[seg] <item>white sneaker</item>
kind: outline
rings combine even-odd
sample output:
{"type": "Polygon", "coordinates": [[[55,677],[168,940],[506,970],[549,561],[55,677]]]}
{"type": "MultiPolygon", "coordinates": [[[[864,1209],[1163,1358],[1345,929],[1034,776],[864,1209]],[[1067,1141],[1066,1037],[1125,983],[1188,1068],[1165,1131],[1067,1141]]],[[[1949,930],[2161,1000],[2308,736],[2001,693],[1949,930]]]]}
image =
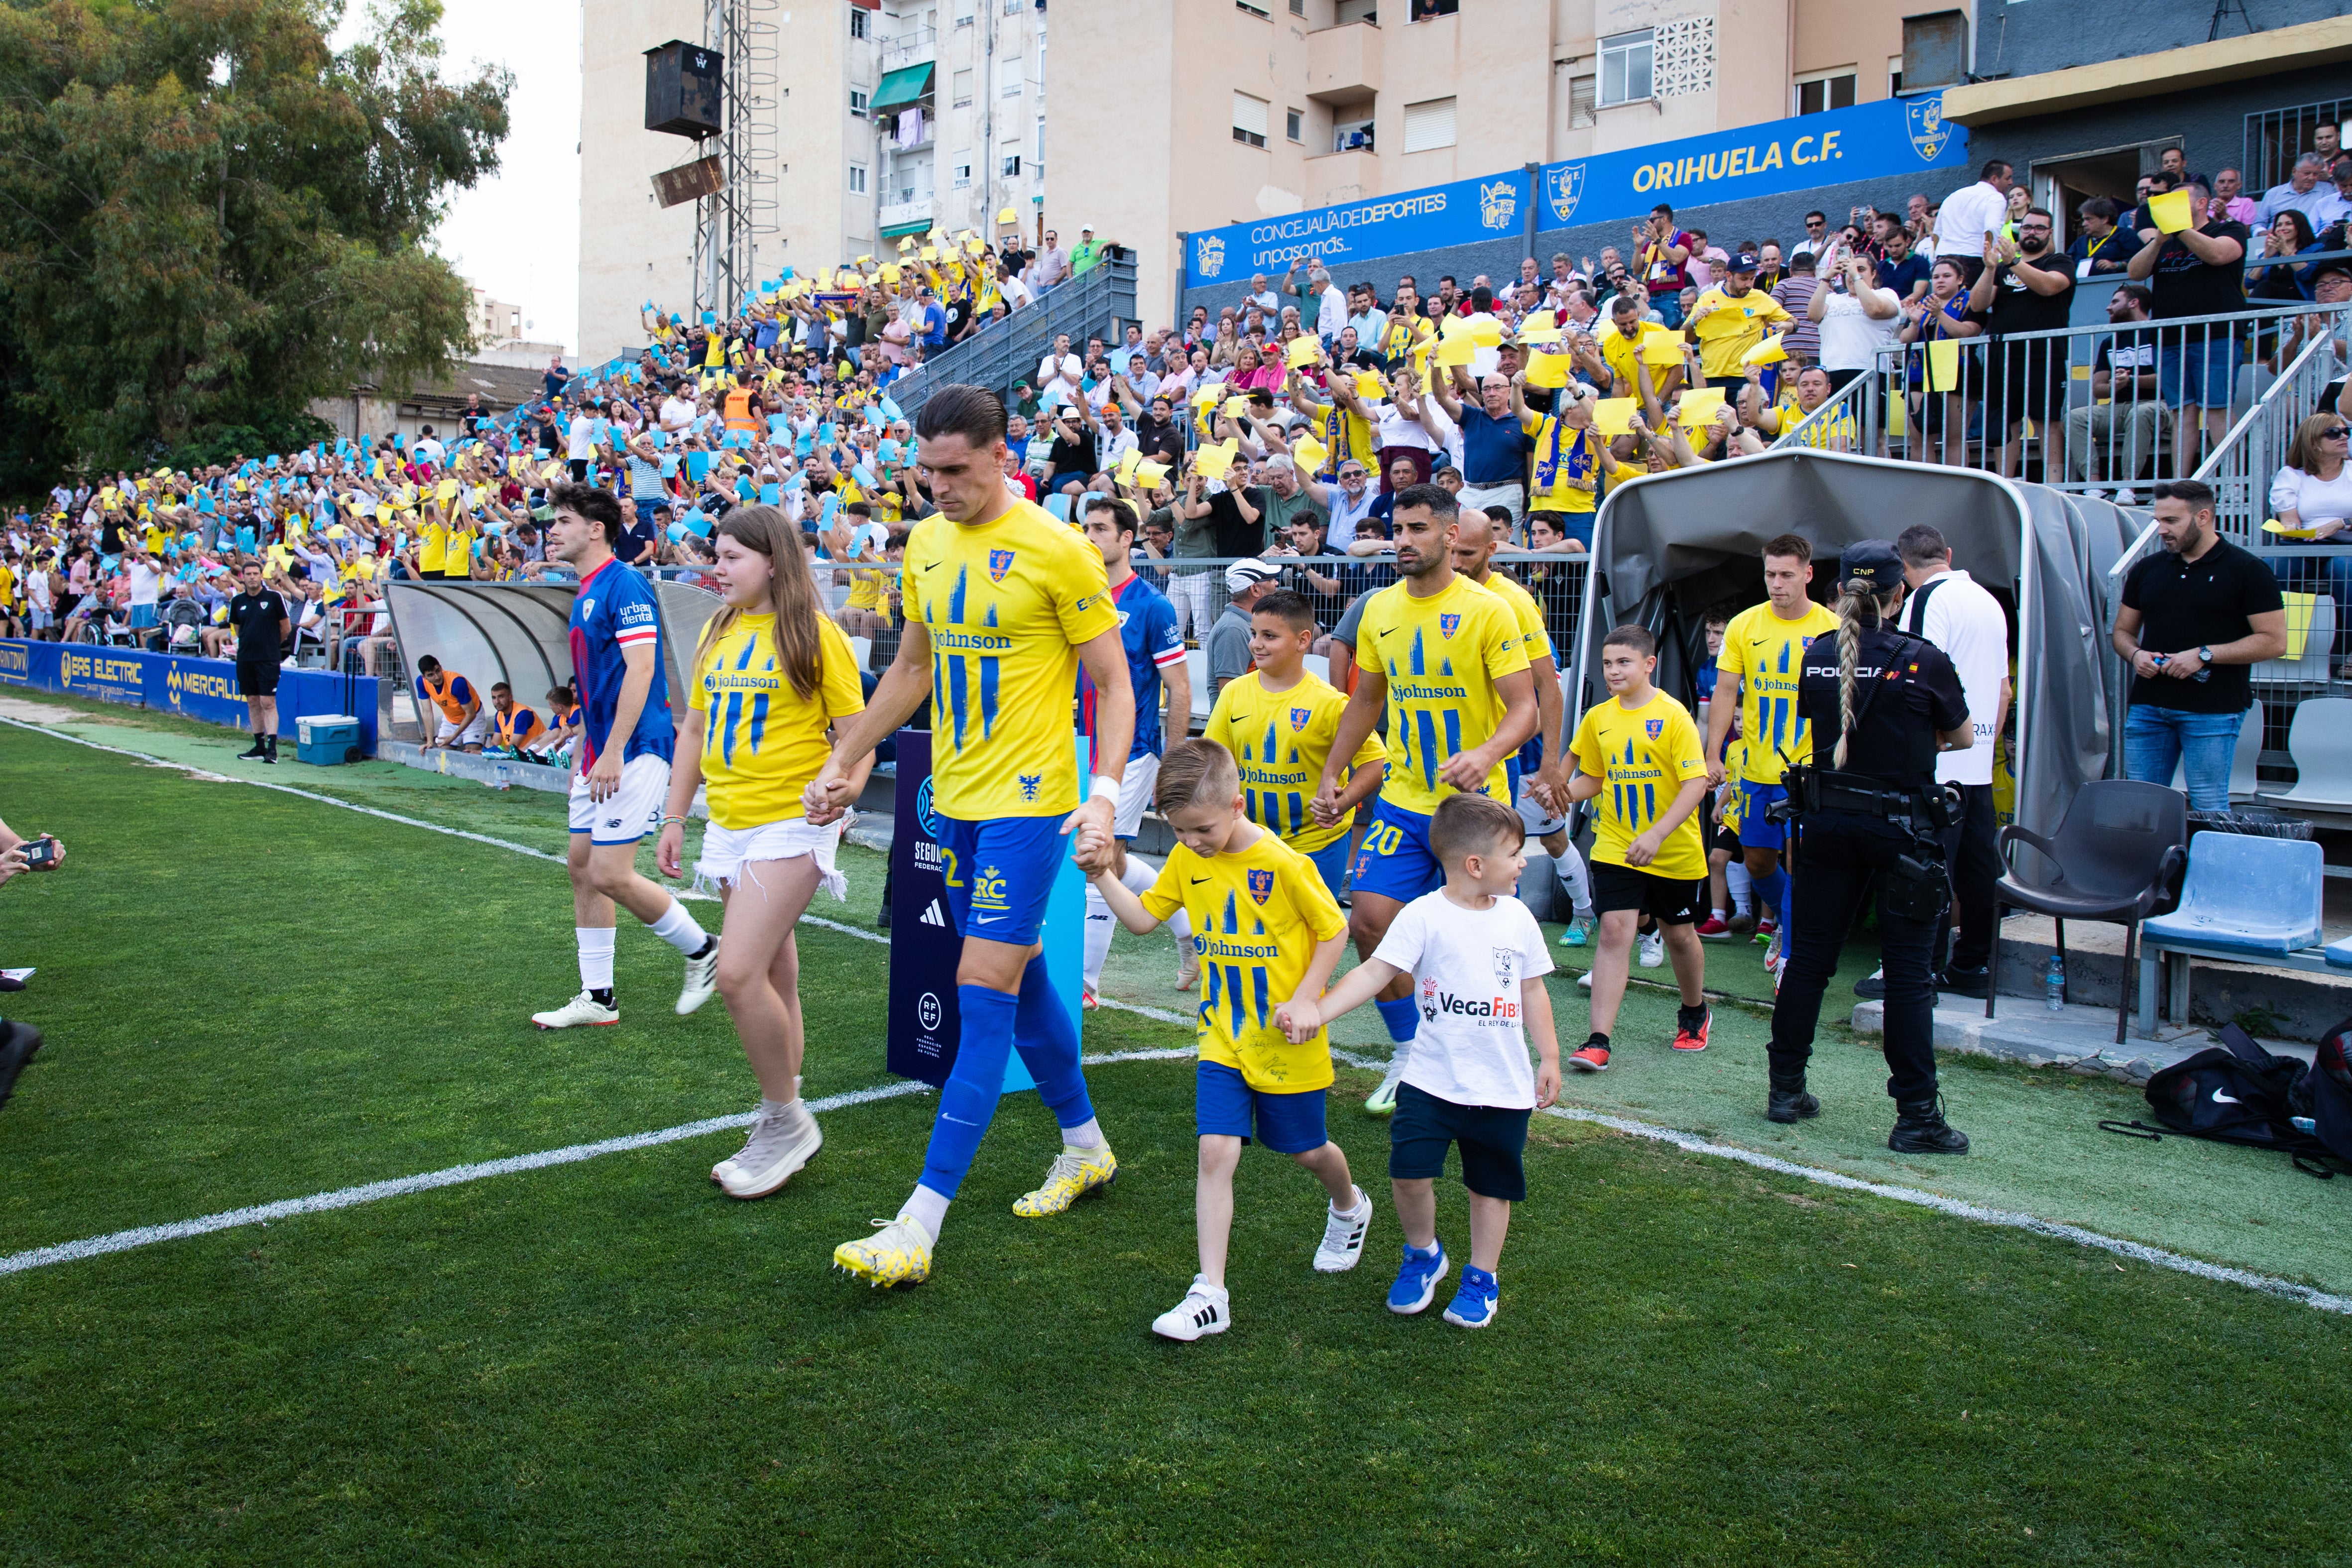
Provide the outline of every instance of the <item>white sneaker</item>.
{"type": "Polygon", "coordinates": [[[1592,987],[1592,972],[1589,968],[1580,975],[1577,984],[1579,988],[1590,992],[1592,987]]]}
{"type": "Polygon", "coordinates": [[[1393,1114],[1396,1098],[1410,1051],[1409,1044],[1394,1047],[1394,1055],[1380,1085],[1365,1102],[1364,1107],[1367,1112],[1378,1116],[1388,1116],[1393,1114]]]}
{"type": "Polygon", "coordinates": [[[2134,507],[2139,504],[2135,493],[2131,489],[2126,488],[2117,491],[2114,499],[2116,505],[2122,507],[2134,507]]]}
{"type": "Polygon", "coordinates": [[[714,994],[719,948],[715,940],[709,943],[709,952],[700,957],[685,958],[684,984],[676,1005],[677,1015],[687,1016],[693,1014],[714,994]]]}
{"type": "Polygon", "coordinates": [[[530,1021],[542,1029],[552,1029],[583,1026],[611,1026],[619,1023],[617,1005],[608,1007],[599,1003],[584,989],[562,1008],[533,1014],[530,1021]]]}
{"type": "Polygon", "coordinates": [[[1203,1276],[1196,1275],[1185,1298],[1177,1306],[1155,1319],[1151,1326],[1155,1335],[1188,1343],[1207,1335],[1223,1333],[1230,1325],[1230,1302],[1228,1290],[1207,1284],[1203,1276]]]}
{"type": "Polygon", "coordinates": [[[1641,967],[1653,969],[1660,967],[1664,963],[1665,955],[1662,930],[1654,930],[1649,932],[1640,934],[1638,962],[1641,967]]]}
{"type": "Polygon", "coordinates": [[[1359,1187],[1355,1189],[1356,1203],[1352,1211],[1345,1215],[1335,1208],[1328,1211],[1325,1234],[1314,1256],[1314,1268],[1318,1272],[1333,1273],[1352,1270],[1360,1261],[1372,1211],[1368,1195],[1359,1187]]]}
{"type": "Polygon", "coordinates": [[[780,1189],[822,1148],[823,1135],[814,1119],[803,1107],[798,1110],[755,1118],[747,1143],[737,1154],[711,1169],[711,1179],[731,1197],[747,1200],[763,1197],[780,1189]]]}

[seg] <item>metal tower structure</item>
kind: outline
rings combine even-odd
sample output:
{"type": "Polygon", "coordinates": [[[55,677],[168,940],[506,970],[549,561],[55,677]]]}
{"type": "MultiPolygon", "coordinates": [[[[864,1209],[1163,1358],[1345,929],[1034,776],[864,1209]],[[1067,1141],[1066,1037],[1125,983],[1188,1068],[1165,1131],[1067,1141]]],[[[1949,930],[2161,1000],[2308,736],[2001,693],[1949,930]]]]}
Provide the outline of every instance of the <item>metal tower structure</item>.
{"type": "Polygon", "coordinates": [[[698,199],[692,262],[696,310],[726,317],[736,313],[761,279],[762,240],[777,234],[778,30],[773,19],[777,0],[705,0],[703,42],[725,58],[720,133],[717,139],[723,183],[718,193],[698,199]]]}

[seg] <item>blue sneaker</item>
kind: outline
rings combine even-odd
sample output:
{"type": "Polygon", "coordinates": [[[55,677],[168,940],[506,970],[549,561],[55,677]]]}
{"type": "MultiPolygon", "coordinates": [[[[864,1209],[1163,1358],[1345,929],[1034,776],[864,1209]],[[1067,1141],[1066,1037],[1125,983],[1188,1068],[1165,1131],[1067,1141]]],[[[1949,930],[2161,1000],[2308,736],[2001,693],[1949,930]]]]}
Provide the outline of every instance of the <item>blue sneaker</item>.
{"type": "Polygon", "coordinates": [[[1586,946],[1589,939],[1589,927],[1585,921],[1579,919],[1570,922],[1558,940],[1559,946],[1579,948],[1586,946]]]}
{"type": "Polygon", "coordinates": [[[1465,1266],[1459,1290],[1443,1315],[1446,1321],[1467,1328],[1477,1329],[1491,1325],[1498,1310],[1498,1287],[1494,1274],[1472,1266],[1465,1266]]]}
{"type": "Polygon", "coordinates": [[[1403,1262],[1389,1293],[1387,1304],[1392,1312],[1406,1315],[1421,1313],[1432,1303],[1437,1287],[1448,1271],[1449,1264],[1440,1242],[1425,1253],[1418,1251],[1408,1243],[1403,1248],[1403,1262]]]}

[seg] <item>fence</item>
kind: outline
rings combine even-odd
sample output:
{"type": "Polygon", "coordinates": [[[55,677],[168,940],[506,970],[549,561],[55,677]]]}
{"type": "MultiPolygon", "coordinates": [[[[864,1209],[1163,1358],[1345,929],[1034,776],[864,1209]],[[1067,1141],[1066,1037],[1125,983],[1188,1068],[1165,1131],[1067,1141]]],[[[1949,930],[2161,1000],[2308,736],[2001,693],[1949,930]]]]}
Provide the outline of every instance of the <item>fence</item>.
{"type": "Polygon", "coordinates": [[[915,416],[933,387],[953,384],[973,384],[1005,393],[1015,379],[1034,379],[1038,366],[1058,335],[1068,334],[1076,350],[1082,350],[1089,335],[1101,334],[1108,344],[1119,342],[1119,328],[1139,319],[1136,305],[1136,265],[1131,253],[1118,247],[1096,267],[1044,292],[1032,305],[1014,311],[1002,321],[985,323],[971,337],[929,358],[887,386],[890,395],[908,418],[915,416]]]}
{"type": "Polygon", "coordinates": [[[2352,100],[2337,99],[2289,108],[2270,110],[2246,115],[2244,127],[2242,178],[2244,193],[2258,203],[2268,189],[2287,181],[2297,155],[2312,148],[2315,129],[2321,124],[2338,124],[2352,114],[2352,100]]]}

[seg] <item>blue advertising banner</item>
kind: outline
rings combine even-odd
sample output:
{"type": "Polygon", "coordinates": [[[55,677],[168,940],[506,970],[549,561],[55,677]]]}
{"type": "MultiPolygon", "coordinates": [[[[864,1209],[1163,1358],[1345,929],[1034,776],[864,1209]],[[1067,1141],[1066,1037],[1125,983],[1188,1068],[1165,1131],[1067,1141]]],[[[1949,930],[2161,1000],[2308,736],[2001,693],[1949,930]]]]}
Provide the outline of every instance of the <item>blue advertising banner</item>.
{"type": "Polygon", "coordinates": [[[1318,257],[1329,261],[1394,255],[1515,234],[1523,231],[1528,196],[1527,174],[1520,170],[1327,207],[1192,234],[1187,251],[1188,287],[1224,281],[1246,281],[1255,273],[1280,274],[1299,258],[1318,257]]]}
{"type": "Polygon", "coordinates": [[[1678,209],[1785,194],[1857,181],[1898,180],[1927,169],[1964,165],[1969,158],[1965,129],[1943,121],[1940,92],[1861,105],[1548,165],[1541,172],[1538,225],[1543,228],[1642,219],[1661,201],[1678,209]]]}
{"type": "MultiPolygon", "coordinates": [[[[250,723],[247,700],[236,692],[234,661],[126,649],[0,638],[0,685],[14,685],[175,712],[196,721],[241,729],[250,723]]],[[[363,750],[373,756],[376,748],[379,697],[375,677],[352,677],[320,669],[282,669],[277,694],[281,734],[294,736],[298,719],[305,716],[351,714],[361,721],[363,750]]]]}
{"type": "Polygon", "coordinates": [[[1524,171],[1514,171],[1192,234],[1185,257],[1187,287],[1247,280],[1255,273],[1280,274],[1297,258],[1317,255],[1331,262],[1402,255],[1523,232],[1528,200],[1537,202],[1539,229],[1639,219],[1662,200],[1679,209],[1860,181],[1897,180],[1927,169],[1960,166],[1969,161],[1966,130],[1943,121],[1940,92],[1891,100],[1546,165],[1532,194],[1524,171]]]}

